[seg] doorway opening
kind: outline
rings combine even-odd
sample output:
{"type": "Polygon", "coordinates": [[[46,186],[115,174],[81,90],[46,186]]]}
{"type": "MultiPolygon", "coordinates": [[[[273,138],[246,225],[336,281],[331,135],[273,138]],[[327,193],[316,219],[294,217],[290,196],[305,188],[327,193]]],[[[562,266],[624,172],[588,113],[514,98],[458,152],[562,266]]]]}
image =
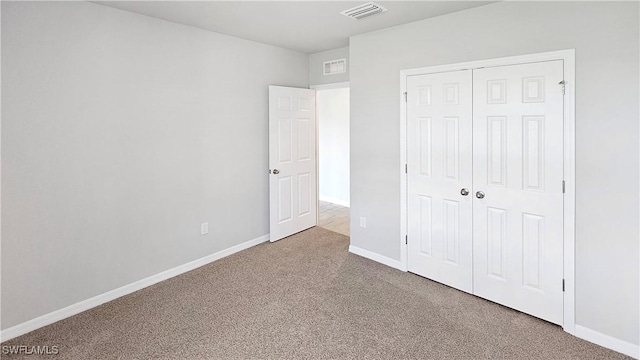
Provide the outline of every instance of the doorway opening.
{"type": "Polygon", "coordinates": [[[326,85],[320,85],[312,87],[316,90],[316,105],[318,133],[317,149],[318,163],[318,226],[349,236],[350,216],[350,151],[349,130],[350,124],[349,83],[337,83],[326,85]]]}

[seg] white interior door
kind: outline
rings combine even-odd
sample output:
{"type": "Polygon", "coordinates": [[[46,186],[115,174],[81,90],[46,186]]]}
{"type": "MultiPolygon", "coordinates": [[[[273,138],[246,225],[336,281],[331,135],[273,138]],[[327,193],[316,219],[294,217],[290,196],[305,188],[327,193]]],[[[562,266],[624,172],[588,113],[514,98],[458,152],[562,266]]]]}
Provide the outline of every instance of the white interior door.
{"type": "Polygon", "coordinates": [[[316,225],[317,199],[316,190],[316,145],[315,90],[275,86],[269,86],[269,159],[270,177],[269,181],[270,193],[270,238],[271,242],[278,240],[316,225]]]}
{"type": "Polygon", "coordinates": [[[411,76],[407,78],[407,147],[408,251],[408,270],[420,275],[467,292],[472,292],[472,198],[470,194],[472,183],[472,71],[466,70],[452,72],[411,76]]]}
{"type": "Polygon", "coordinates": [[[563,86],[559,84],[563,79],[563,61],[545,62],[488,68],[474,70],[473,87],[474,96],[473,173],[474,200],[473,211],[474,233],[474,294],[533,315],[554,323],[562,324],[563,314],[562,280],[563,276],[563,86]]]}

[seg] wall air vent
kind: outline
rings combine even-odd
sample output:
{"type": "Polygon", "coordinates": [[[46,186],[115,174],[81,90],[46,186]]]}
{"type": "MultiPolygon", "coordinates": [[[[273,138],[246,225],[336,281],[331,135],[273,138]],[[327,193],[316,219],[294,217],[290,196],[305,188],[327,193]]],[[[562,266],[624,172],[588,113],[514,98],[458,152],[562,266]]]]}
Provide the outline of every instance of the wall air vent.
{"type": "Polygon", "coordinates": [[[373,2],[369,2],[341,12],[339,13],[353,19],[358,20],[377,14],[387,11],[387,9],[373,2]]]}
{"type": "Polygon", "coordinates": [[[323,75],[331,75],[335,74],[344,73],[346,72],[346,58],[341,59],[328,61],[323,63],[323,75]]]}

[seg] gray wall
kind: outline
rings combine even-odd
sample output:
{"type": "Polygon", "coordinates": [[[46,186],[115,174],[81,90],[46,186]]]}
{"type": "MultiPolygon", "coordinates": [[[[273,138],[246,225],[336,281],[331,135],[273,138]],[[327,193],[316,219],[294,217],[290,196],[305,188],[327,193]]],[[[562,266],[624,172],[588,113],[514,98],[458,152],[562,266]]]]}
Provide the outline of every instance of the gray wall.
{"type": "Polygon", "coordinates": [[[308,87],[308,55],[200,30],[85,2],[2,2],[2,330],[83,300],[268,233],[268,84],[308,87]],[[209,221],[209,235],[200,236],[200,223],[209,221]]]}
{"type": "Polygon", "coordinates": [[[317,85],[342,82],[346,82],[349,81],[350,64],[349,55],[349,47],[344,47],[311,54],[309,56],[309,80],[311,85],[317,85]],[[346,57],[347,61],[347,69],[346,73],[330,75],[323,75],[323,62],[331,60],[341,59],[346,57]]]}
{"type": "Polygon", "coordinates": [[[351,244],[395,260],[400,260],[400,181],[399,114],[400,70],[435,65],[572,48],[576,48],[576,153],[577,198],[576,203],[576,318],[577,324],[631,343],[638,344],[639,226],[639,142],[639,4],[635,2],[502,2],[350,38],[351,130],[351,244]],[[359,228],[359,216],[367,217],[367,229],[359,228]]]}

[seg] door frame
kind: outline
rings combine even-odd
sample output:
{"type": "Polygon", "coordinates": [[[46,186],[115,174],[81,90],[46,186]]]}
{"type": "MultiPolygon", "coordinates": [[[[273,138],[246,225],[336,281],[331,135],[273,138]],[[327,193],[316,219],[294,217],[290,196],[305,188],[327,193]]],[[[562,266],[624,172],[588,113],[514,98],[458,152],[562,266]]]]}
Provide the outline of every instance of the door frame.
{"type": "Polygon", "coordinates": [[[319,215],[320,211],[319,206],[319,165],[319,121],[317,101],[317,90],[325,90],[345,88],[350,88],[350,81],[342,82],[324,84],[312,85],[309,88],[316,91],[316,105],[315,109],[316,113],[316,159],[315,158],[316,164],[316,205],[316,227],[319,223],[319,215]]]}
{"type": "Polygon", "coordinates": [[[563,60],[563,66],[565,86],[564,109],[564,144],[563,167],[565,186],[563,220],[563,271],[565,291],[563,297],[563,330],[571,334],[575,334],[575,161],[575,49],[564,50],[506,57],[402,70],[400,72],[400,154],[400,214],[400,269],[408,272],[408,248],[406,241],[408,224],[407,207],[407,175],[406,171],[407,157],[407,113],[405,96],[408,76],[492,67],[558,60],[563,60]]]}

